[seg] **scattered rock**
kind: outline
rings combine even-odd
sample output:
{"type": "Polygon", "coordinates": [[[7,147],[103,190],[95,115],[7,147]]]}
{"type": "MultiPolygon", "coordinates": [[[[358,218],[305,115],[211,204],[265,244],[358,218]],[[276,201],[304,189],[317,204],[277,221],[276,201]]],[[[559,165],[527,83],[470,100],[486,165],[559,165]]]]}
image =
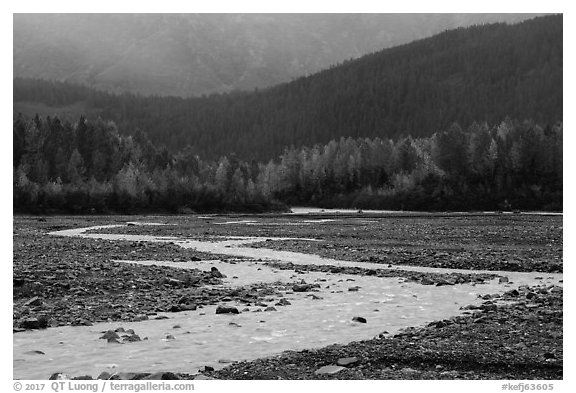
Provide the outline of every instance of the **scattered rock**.
{"type": "Polygon", "coordinates": [[[216,267],[212,267],[210,272],[212,276],[212,277],[219,278],[225,278],[226,276],[219,271],[216,267]]]}
{"type": "Polygon", "coordinates": [[[518,297],[519,295],[519,291],[515,289],[512,290],[504,293],[504,295],[514,297],[518,297]]]}
{"type": "Polygon", "coordinates": [[[171,372],[156,372],[142,379],[149,380],[179,380],[180,378],[175,374],[171,372]]]}
{"type": "Polygon", "coordinates": [[[325,374],[335,374],[347,368],[345,367],[333,365],[328,365],[322,367],[314,372],[314,373],[318,375],[325,374]]]}
{"type": "Polygon", "coordinates": [[[348,357],[346,358],[342,358],[338,359],[337,364],[338,366],[347,367],[351,367],[355,365],[359,362],[359,359],[356,357],[348,357]]]}
{"type": "Polygon", "coordinates": [[[43,302],[40,297],[36,297],[38,296],[32,298],[23,304],[25,305],[23,306],[34,307],[40,306],[44,303],[43,302]]]}
{"type": "Polygon", "coordinates": [[[194,379],[195,380],[214,380],[216,379],[208,376],[206,376],[202,374],[198,374],[194,379]]]}
{"type": "Polygon", "coordinates": [[[281,299],[274,305],[279,306],[284,306],[291,305],[291,302],[284,298],[281,299]]]}
{"type": "Polygon", "coordinates": [[[409,367],[406,367],[399,370],[403,373],[408,374],[415,374],[420,372],[414,369],[409,367]]]}
{"type": "MultiPolygon", "coordinates": [[[[117,331],[108,330],[98,339],[105,339],[109,340],[111,338],[118,339],[121,337],[115,332],[117,331]]],[[[120,332],[124,332],[124,331],[123,327],[122,330],[118,330],[118,329],[116,330],[120,332]]]]}
{"type": "Polygon", "coordinates": [[[48,320],[46,317],[40,316],[42,317],[34,318],[27,318],[20,322],[20,327],[26,329],[44,329],[48,327],[48,320]]]}
{"type": "Polygon", "coordinates": [[[239,312],[237,308],[235,307],[223,306],[219,305],[216,310],[216,314],[239,314],[239,312]]]}
{"type": "Polygon", "coordinates": [[[150,373],[145,373],[125,372],[121,372],[114,374],[108,379],[111,380],[140,380],[144,379],[150,375],[150,373]]]}
{"type": "Polygon", "coordinates": [[[71,377],[68,375],[64,373],[58,372],[54,373],[49,377],[49,380],[71,380],[71,377]]]}
{"type": "Polygon", "coordinates": [[[111,374],[105,371],[102,371],[97,378],[99,380],[108,380],[111,376],[111,374]]]}
{"type": "Polygon", "coordinates": [[[122,336],[124,342],[137,342],[142,341],[140,337],[138,335],[134,334],[130,335],[128,335],[122,336]]]}
{"type": "Polygon", "coordinates": [[[309,291],[314,288],[319,287],[319,285],[317,284],[295,284],[292,286],[292,290],[295,292],[305,292],[309,291]]]}
{"type": "Polygon", "coordinates": [[[44,355],[46,354],[42,351],[38,350],[31,350],[33,351],[29,351],[25,352],[25,354],[30,355],[44,355]]]}

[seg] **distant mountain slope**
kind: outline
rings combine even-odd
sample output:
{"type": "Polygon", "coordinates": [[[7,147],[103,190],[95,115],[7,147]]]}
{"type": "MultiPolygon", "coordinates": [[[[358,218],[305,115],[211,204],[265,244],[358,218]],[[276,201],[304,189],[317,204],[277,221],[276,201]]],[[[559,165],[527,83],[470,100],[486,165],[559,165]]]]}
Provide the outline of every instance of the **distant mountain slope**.
{"type": "Polygon", "coordinates": [[[537,18],[514,25],[497,24],[456,29],[419,41],[378,52],[304,78],[256,92],[227,94],[195,99],[142,97],[127,94],[114,96],[81,87],[28,80],[14,80],[14,103],[37,101],[54,106],[70,105],[79,102],[88,103],[104,117],[115,120],[121,131],[130,133],[140,128],[155,142],[177,150],[189,144],[202,156],[211,157],[234,152],[244,159],[266,160],[278,154],[287,146],[310,145],[348,136],[361,137],[396,137],[400,135],[428,136],[456,121],[465,127],[473,121],[500,122],[506,115],[519,119],[531,119],[543,125],[562,120],[562,45],[563,19],[561,15],[537,18]]]}
{"type": "Polygon", "coordinates": [[[13,56],[14,76],[63,81],[82,84],[110,92],[129,92],[160,95],[197,96],[207,93],[267,87],[316,72],[338,62],[435,34],[445,30],[477,23],[500,22],[517,22],[535,15],[526,14],[240,14],[14,14],[14,49],[13,56]]]}

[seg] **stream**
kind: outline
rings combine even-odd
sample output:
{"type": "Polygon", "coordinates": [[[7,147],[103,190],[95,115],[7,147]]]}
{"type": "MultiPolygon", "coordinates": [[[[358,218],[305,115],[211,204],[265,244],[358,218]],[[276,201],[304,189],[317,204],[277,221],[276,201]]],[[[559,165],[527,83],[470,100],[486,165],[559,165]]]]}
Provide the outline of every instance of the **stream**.
{"type": "MultiPolygon", "coordinates": [[[[249,360],[278,354],[283,351],[309,349],[371,338],[385,332],[393,334],[408,326],[416,326],[462,313],[461,306],[482,303],[477,295],[502,293],[520,285],[555,284],[561,286],[562,274],[503,272],[488,272],[507,276],[511,282],[500,284],[497,279],[485,284],[462,284],[451,286],[425,286],[396,277],[379,277],[315,272],[297,273],[292,270],[275,269],[262,263],[271,260],[301,264],[311,264],[388,269],[384,264],[342,261],[301,253],[247,247],[252,243],[293,238],[228,237],[220,241],[203,241],[164,236],[86,233],[86,231],[124,226],[123,224],[64,230],[50,233],[52,235],[123,241],[171,242],[183,248],[192,248],[202,252],[258,259],[262,261],[224,261],[216,260],[181,262],[124,260],[120,262],[209,270],[214,267],[227,276],[220,287],[234,287],[260,283],[282,283],[280,294],[264,300],[267,305],[275,307],[277,311],[263,311],[265,307],[249,306],[249,310],[236,314],[215,314],[216,306],[206,306],[193,311],[165,314],[169,319],[128,322],[97,323],[92,326],[59,327],[13,334],[13,378],[18,379],[47,379],[53,372],[63,372],[73,376],[89,374],[95,377],[102,372],[141,372],[170,371],[194,374],[206,364],[219,369],[232,361],[249,360]],[[131,327],[144,341],[111,345],[99,338],[105,330],[131,327]],[[321,285],[316,292],[293,292],[290,285],[302,281],[321,285]],[[281,297],[292,303],[285,306],[275,305],[281,297]],[[363,316],[368,323],[353,322],[352,317],[363,316]],[[356,286],[360,287],[356,292],[349,289],[356,286]]],[[[458,272],[471,273],[487,273],[482,271],[404,266],[394,266],[389,269],[444,273],[458,272]]],[[[232,302],[224,303],[242,310],[246,306],[232,302]]],[[[312,241],[317,239],[296,239],[312,241]]]]}

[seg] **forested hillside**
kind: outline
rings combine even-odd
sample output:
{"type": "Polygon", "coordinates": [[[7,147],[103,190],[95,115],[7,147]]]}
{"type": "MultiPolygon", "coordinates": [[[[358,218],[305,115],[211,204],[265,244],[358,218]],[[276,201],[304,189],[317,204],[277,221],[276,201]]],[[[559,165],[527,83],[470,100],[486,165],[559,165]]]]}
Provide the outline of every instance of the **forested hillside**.
{"type": "Polygon", "coordinates": [[[339,62],[390,47],[433,35],[448,29],[483,23],[505,22],[513,23],[537,16],[533,14],[372,14],[14,14],[13,30],[14,34],[13,71],[16,77],[37,78],[83,84],[103,91],[191,97],[203,94],[268,87],[319,71],[339,62]]]}
{"type": "Polygon", "coordinates": [[[204,160],[217,160],[224,155],[235,154],[243,160],[266,161],[283,153],[285,148],[324,144],[342,137],[394,139],[398,145],[407,136],[427,139],[440,130],[448,130],[455,121],[467,129],[475,120],[497,125],[507,116],[516,119],[531,119],[546,130],[562,120],[562,15],[537,18],[514,25],[496,24],[457,29],[405,45],[381,51],[286,84],[250,93],[232,93],[192,99],[152,97],[145,97],[128,94],[116,96],[68,84],[14,79],[15,110],[37,108],[39,102],[45,112],[58,107],[83,108],[89,120],[97,116],[114,121],[123,135],[133,135],[140,129],[154,145],[165,145],[173,155],[189,144],[189,154],[198,154],[204,160]]]}
{"type": "Polygon", "coordinates": [[[323,145],[286,150],[278,159],[267,164],[243,161],[232,155],[213,161],[202,160],[188,148],[176,154],[157,148],[141,133],[131,136],[120,136],[114,123],[99,120],[92,122],[82,118],[74,124],[54,118],[25,120],[19,116],[13,123],[14,212],[48,213],[52,212],[93,213],[162,211],[166,212],[265,211],[284,208],[282,203],[337,207],[425,210],[505,210],[513,209],[562,210],[562,123],[544,127],[528,121],[520,122],[507,119],[493,126],[476,123],[464,130],[456,123],[428,138],[403,138],[396,140],[373,138],[342,138],[323,145]]]}

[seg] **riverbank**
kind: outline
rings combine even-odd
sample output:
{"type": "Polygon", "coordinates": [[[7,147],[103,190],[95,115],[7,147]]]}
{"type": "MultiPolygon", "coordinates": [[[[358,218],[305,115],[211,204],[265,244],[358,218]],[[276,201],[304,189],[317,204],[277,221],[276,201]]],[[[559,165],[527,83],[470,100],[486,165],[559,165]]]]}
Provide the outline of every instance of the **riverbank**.
{"type": "MultiPolygon", "coordinates": [[[[74,237],[59,237],[48,235],[47,231],[60,230],[84,224],[118,223],[116,219],[103,218],[86,221],[63,218],[33,219],[20,219],[15,221],[14,236],[13,293],[13,328],[15,332],[31,329],[71,325],[89,325],[100,322],[119,321],[138,321],[156,318],[159,314],[185,311],[226,302],[233,302],[250,305],[272,295],[279,295],[298,281],[296,277],[285,282],[255,284],[244,286],[232,285],[222,286],[222,275],[218,270],[190,268],[186,262],[219,259],[219,263],[241,263],[250,259],[231,259],[227,256],[197,251],[174,244],[143,241],[120,241],[74,237]],[[159,261],[148,265],[137,264],[137,261],[159,261]],[[160,261],[174,262],[170,267],[160,261]],[[135,263],[118,262],[129,260],[135,263]]],[[[348,274],[381,277],[396,277],[424,285],[456,285],[468,283],[482,283],[497,277],[490,274],[432,273],[350,267],[299,265],[272,262],[268,265],[278,270],[292,270],[301,274],[312,271],[336,274],[348,274]]],[[[188,233],[178,226],[151,226],[127,225],[117,228],[104,228],[95,232],[108,232],[119,229],[132,234],[144,231],[182,236],[188,233]]],[[[202,239],[210,241],[221,239],[204,233],[202,239]]]]}
{"type": "MultiPolygon", "coordinates": [[[[14,226],[14,331],[112,321],[137,322],[133,328],[152,338],[140,349],[132,344],[118,347],[116,357],[149,348],[165,358],[171,347],[162,347],[165,338],[157,328],[168,331],[195,321],[187,330],[207,329],[203,345],[214,336],[207,325],[216,322],[223,336],[234,329],[245,348],[243,354],[230,354],[230,359],[261,359],[238,363],[214,372],[191,361],[197,369],[165,367],[178,378],[196,378],[198,368],[204,371],[202,378],[235,379],[316,379],[320,378],[355,379],[475,379],[526,378],[549,379],[562,378],[562,299],[561,276],[541,273],[471,272],[475,252],[484,247],[504,253],[506,257],[526,261],[520,268],[530,271],[549,256],[552,268],[562,263],[561,219],[548,217],[536,220],[492,221],[483,226],[472,218],[447,221],[444,217],[313,219],[257,216],[244,218],[215,216],[163,217],[115,218],[15,218],[14,226]],[[369,242],[378,253],[395,253],[399,250],[445,252],[448,256],[437,260],[460,261],[459,271],[427,269],[426,257],[405,268],[369,259],[352,263],[272,250],[277,242],[293,241],[329,250],[346,239],[351,241],[339,249],[353,255],[362,242],[369,242]],[[271,358],[267,355],[281,351],[261,348],[256,357],[251,340],[275,340],[295,318],[299,321],[284,341],[289,342],[292,334],[304,334],[310,326],[323,327],[301,347],[283,346],[292,350],[271,358]],[[384,333],[391,311],[398,322],[392,333],[405,326],[415,327],[400,334],[385,334],[374,339],[311,349],[319,342],[347,342],[384,333]],[[216,305],[236,306],[239,316],[230,324],[219,317],[216,305]],[[149,226],[130,224],[83,232],[87,226],[123,224],[133,220],[175,225],[149,226]],[[309,236],[314,240],[277,240],[276,235],[309,236]],[[446,318],[423,328],[421,324],[433,321],[434,315],[446,318]],[[269,250],[248,247],[257,240],[269,250]],[[260,253],[273,260],[250,260],[260,253]],[[324,340],[323,334],[336,334],[340,338],[324,340]],[[266,311],[266,318],[258,318],[257,311],[266,311]],[[475,306],[457,309],[476,300],[475,306]],[[128,233],[116,237],[103,233],[128,233]],[[240,236],[271,236],[247,239],[240,236]],[[158,239],[140,235],[165,236],[158,239]],[[312,323],[311,312],[319,319],[312,323]],[[219,270],[230,272],[226,278],[219,270]],[[329,309],[315,308],[324,304],[329,309]]],[[[26,348],[17,359],[24,368],[34,363],[27,353],[43,352],[46,348],[56,354],[62,347],[49,338],[61,331],[57,328],[48,337],[25,331],[17,342],[26,343],[25,337],[46,337],[41,347],[26,348]]],[[[94,331],[79,326],[66,345],[94,340],[94,331]]],[[[132,367],[126,357],[122,371],[158,371],[132,367]]],[[[104,341],[94,354],[97,358],[111,349],[104,341]]],[[[59,364],[65,364],[66,352],[58,353],[59,364]]],[[[182,335],[173,351],[189,340],[182,335]]],[[[208,355],[201,365],[215,360],[208,355]]]]}
{"type": "Polygon", "coordinates": [[[335,345],[316,350],[289,352],[273,357],[252,362],[240,362],[219,371],[204,373],[211,377],[219,379],[479,379],[563,379],[563,291],[560,286],[547,287],[524,287],[508,292],[498,299],[513,302],[508,305],[496,305],[490,298],[478,310],[471,308],[469,314],[431,323],[425,327],[408,329],[392,337],[383,337],[341,345],[335,345]],[[326,373],[318,373],[323,367],[337,366],[346,363],[343,367],[325,368],[326,373]]]}
{"type": "Polygon", "coordinates": [[[206,366],[195,373],[176,373],[168,371],[154,373],[143,370],[134,370],[110,374],[74,376],[58,375],[62,378],[95,379],[212,379],[253,380],[287,379],[294,380],[326,379],[383,380],[389,379],[408,380],[412,379],[559,380],[563,379],[563,289],[557,286],[524,287],[498,296],[485,295],[486,300],[482,305],[468,307],[464,315],[431,322],[426,327],[412,327],[392,336],[382,335],[373,339],[354,342],[344,345],[333,345],[314,350],[286,351],[279,355],[248,362],[236,362],[218,371],[206,366]]]}

